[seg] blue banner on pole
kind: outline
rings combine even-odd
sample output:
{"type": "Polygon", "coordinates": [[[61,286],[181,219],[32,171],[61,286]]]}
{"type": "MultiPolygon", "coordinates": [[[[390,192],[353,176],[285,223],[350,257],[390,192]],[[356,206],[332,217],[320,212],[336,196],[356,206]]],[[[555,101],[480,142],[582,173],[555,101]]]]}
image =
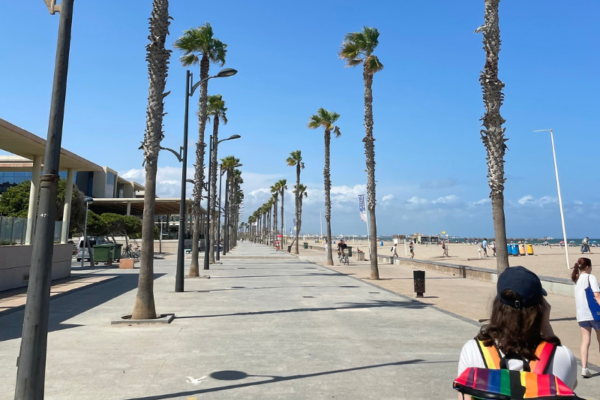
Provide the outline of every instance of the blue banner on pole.
{"type": "Polygon", "coordinates": [[[367,221],[366,211],[365,200],[365,195],[360,195],[358,196],[359,200],[359,210],[361,219],[365,222],[367,221]]]}

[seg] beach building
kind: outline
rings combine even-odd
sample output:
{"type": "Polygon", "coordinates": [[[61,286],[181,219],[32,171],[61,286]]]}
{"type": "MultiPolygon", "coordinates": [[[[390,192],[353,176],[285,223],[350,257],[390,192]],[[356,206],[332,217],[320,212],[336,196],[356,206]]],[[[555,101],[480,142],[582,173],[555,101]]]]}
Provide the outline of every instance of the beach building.
{"type": "MultiPolygon", "coordinates": [[[[37,202],[46,147],[46,140],[0,118],[0,150],[9,154],[0,156],[0,196],[9,188],[25,181],[30,181],[29,205],[27,219],[16,224],[14,219],[0,216],[0,291],[26,285],[29,273],[31,249],[37,214],[37,202]],[[20,240],[14,241],[15,236],[20,240]]],[[[74,184],[89,198],[89,209],[98,213],[109,212],[125,215],[142,216],[144,187],[138,183],[131,181],[119,176],[118,172],[106,166],[101,166],[63,148],[60,151],[59,175],[67,181],[67,190],[62,221],[56,221],[52,279],[63,278],[70,275],[72,250],[72,246],[68,241],[71,207],[72,188],[74,184]]],[[[157,219],[163,215],[167,221],[178,220],[181,202],[179,198],[156,198],[155,213],[157,219]]],[[[186,213],[189,219],[192,200],[186,199],[186,213]]]]}

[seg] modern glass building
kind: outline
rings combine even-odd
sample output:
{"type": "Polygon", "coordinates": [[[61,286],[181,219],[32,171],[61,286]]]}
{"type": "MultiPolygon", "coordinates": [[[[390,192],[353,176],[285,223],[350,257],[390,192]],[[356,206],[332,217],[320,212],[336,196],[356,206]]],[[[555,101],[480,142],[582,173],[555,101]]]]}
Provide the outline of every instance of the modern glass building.
{"type": "MultiPolygon", "coordinates": [[[[32,172],[4,172],[0,171],[0,197],[9,187],[15,186],[24,181],[31,181],[32,176],[32,172]]],[[[62,180],[67,178],[67,171],[62,171],[59,174],[62,180]]],[[[77,176],[77,172],[75,172],[75,176],[77,176]]]]}

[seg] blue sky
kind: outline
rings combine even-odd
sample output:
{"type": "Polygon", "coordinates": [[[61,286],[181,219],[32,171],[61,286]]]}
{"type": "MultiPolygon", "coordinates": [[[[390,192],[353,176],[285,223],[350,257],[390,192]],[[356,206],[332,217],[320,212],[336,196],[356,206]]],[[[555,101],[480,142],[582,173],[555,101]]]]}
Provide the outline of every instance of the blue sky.
{"type": "MultiPolygon", "coordinates": [[[[309,196],[304,207],[303,231],[319,231],[319,211],[323,211],[323,133],[305,128],[309,118],[320,106],[339,113],[342,138],[332,140],[333,226],[334,234],[360,234],[367,231],[358,214],[357,195],[365,192],[366,177],[363,150],[363,83],[360,69],[347,69],[336,54],[345,34],[372,25],[382,33],[376,53],[386,67],[373,80],[377,171],[378,224],[380,234],[445,232],[460,236],[492,236],[493,230],[484,148],[478,136],[483,112],[479,74],[485,60],[480,36],[472,32],[483,23],[483,0],[452,2],[445,0],[413,1],[313,1],[293,2],[259,1],[200,2],[172,0],[169,46],[184,30],[210,21],[218,38],[228,44],[227,66],[240,70],[236,77],[210,81],[209,93],[222,94],[228,105],[229,125],[221,127],[220,135],[240,134],[244,138],[222,144],[220,156],[235,155],[243,161],[247,212],[252,212],[269,197],[265,189],[282,177],[294,182],[294,170],[284,164],[289,152],[301,148],[306,165],[301,180],[309,186],[309,196]]],[[[554,128],[568,235],[600,237],[600,192],[595,162],[600,142],[598,109],[600,36],[597,29],[600,4],[595,0],[532,0],[501,2],[502,47],[499,76],[506,84],[504,107],[509,150],[506,157],[506,211],[508,236],[560,236],[561,230],[549,135],[531,132],[536,129],[554,128]]],[[[137,149],[143,137],[148,86],[145,56],[151,0],[109,1],[98,2],[76,1],[63,146],[99,164],[106,165],[143,183],[142,154],[137,149]]],[[[3,3],[2,45],[0,117],[45,138],[59,16],[50,16],[41,1],[3,3]]],[[[174,50],[169,74],[164,146],[178,148],[182,138],[185,73],[174,50]]],[[[160,157],[159,195],[178,197],[179,163],[167,152],[160,157]]],[[[191,144],[195,143],[197,96],[192,101],[191,144]]],[[[286,196],[287,221],[291,225],[293,199],[286,196]]]]}

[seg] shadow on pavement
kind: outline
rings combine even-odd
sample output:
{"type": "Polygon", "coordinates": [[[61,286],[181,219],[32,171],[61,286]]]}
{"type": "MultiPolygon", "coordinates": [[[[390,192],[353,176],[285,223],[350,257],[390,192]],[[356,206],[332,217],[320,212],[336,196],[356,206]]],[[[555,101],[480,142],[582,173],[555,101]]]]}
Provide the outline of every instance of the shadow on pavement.
{"type": "Polygon", "coordinates": [[[277,278],[286,277],[305,277],[316,276],[335,277],[352,275],[353,274],[335,273],[311,273],[295,275],[293,274],[287,274],[283,273],[279,275],[267,275],[245,276],[232,276],[228,277],[222,276],[211,276],[212,279],[227,279],[250,278],[258,278],[279,277],[277,278]]]}
{"type": "MultiPolygon", "coordinates": [[[[390,363],[367,366],[344,369],[306,374],[302,374],[286,376],[251,375],[241,371],[216,371],[209,376],[214,379],[227,381],[244,379],[248,377],[263,377],[269,379],[256,382],[250,382],[218,387],[174,393],[162,395],[133,398],[127,400],[158,400],[179,398],[184,396],[188,396],[234,389],[261,385],[315,377],[320,376],[342,373],[382,367],[398,366],[421,363],[425,360],[417,359],[390,363]]],[[[455,361],[449,361],[454,363],[455,361]]]]}
{"type": "MultiPolygon", "coordinates": [[[[49,332],[72,328],[80,326],[75,324],[63,324],[62,322],[70,319],[93,308],[125,293],[137,288],[138,284],[138,274],[124,274],[120,275],[102,274],[96,274],[93,276],[115,276],[115,278],[58,295],[51,298],[48,328],[49,332]]],[[[20,307],[20,310],[12,312],[6,315],[0,314],[0,342],[8,340],[20,338],[22,333],[22,328],[24,313],[24,307],[20,307]]],[[[153,279],[157,279],[165,274],[155,274],[153,279]]],[[[131,309],[135,305],[132,302],[131,309]]]]}
{"type": "Polygon", "coordinates": [[[259,315],[280,314],[285,313],[308,312],[329,311],[340,310],[364,309],[375,308],[381,308],[388,307],[412,309],[422,309],[430,306],[430,305],[417,301],[412,300],[410,301],[376,301],[372,303],[347,303],[349,306],[312,308],[303,308],[283,310],[273,310],[250,312],[245,312],[226,314],[189,316],[175,317],[177,319],[213,318],[218,317],[245,316],[259,315]]]}

